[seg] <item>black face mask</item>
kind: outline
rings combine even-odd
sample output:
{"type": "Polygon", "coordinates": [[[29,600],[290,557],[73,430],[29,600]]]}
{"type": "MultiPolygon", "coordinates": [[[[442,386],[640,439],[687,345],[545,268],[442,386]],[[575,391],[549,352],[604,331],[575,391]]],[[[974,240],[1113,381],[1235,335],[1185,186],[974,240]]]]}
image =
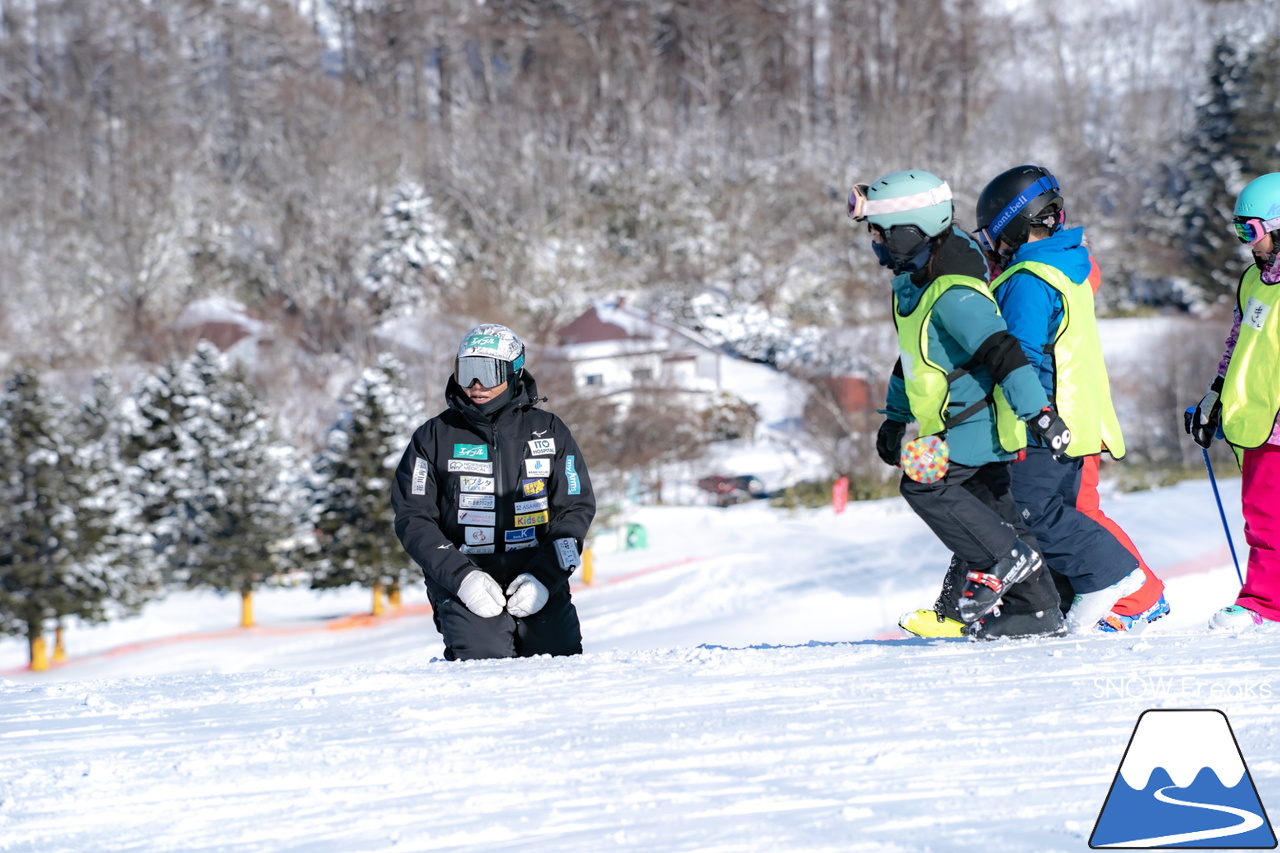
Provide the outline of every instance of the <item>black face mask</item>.
{"type": "Polygon", "coordinates": [[[906,272],[915,272],[924,268],[928,261],[931,253],[931,243],[926,239],[919,250],[909,257],[898,257],[892,252],[887,243],[877,242],[872,242],[872,249],[881,265],[892,270],[898,274],[906,272]]]}
{"type": "Polygon", "coordinates": [[[923,268],[927,262],[931,251],[931,240],[920,228],[913,225],[898,225],[885,230],[876,229],[883,239],[872,242],[872,248],[880,264],[891,269],[896,273],[915,272],[923,268]]]}

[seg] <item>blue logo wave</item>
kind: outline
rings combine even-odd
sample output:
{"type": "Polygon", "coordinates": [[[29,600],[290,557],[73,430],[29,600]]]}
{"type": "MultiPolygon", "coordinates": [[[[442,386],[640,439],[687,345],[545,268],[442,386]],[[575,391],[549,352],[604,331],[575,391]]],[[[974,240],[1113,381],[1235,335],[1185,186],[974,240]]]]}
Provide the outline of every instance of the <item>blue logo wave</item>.
{"type": "Polygon", "coordinates": [[[1190,786],[1177,787],[1165,767],[1156,767],[1144,789],[1137,790],[1129,786],[1121,774],[1117,774],[1089,843],[1090,848],[1114,846],[1156,848],[1207,848],[1274,849],[1277,841],[1249,775],[1245,773],[1234,787],[1225,786],[1210,768],[1201,768],[1190,786]]]}

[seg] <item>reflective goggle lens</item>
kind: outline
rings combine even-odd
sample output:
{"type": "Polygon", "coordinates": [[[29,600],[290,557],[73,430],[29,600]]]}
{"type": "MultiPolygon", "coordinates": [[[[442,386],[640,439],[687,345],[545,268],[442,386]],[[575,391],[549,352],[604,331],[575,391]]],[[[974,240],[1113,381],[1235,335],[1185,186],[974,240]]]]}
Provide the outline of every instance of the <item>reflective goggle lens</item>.
{"type": "Polygon", "coordinates": [[[1267,220],[1263,220],[1256,218],[1241,218],[1232,220],[1232,225],[1238,238],[1241,243],[1250,245],[1258,242],[1268,234],[1280,227],[1280,217],[1267,220]]]}
{"type": "Polygon", "coordinates": [[[477,379],[484,388],[496,387],[509,380],[511,369],[510,363],[491,358],[475,356],[457,358],[455,368],[455,380],[463,389],[468,387],[477,379]]]}
{"type": "Polygon", "coordinates": [[[860,221],[865,218],[867,199],[866,194],[867,188],[867,184],[856,184],[851,190],[847,200],[847,216],[856,221],[860,221]]]}
{"type": "Polygon", "coordinates": [[[1237,236],[1241,243],[1248,244],[1254,243],[1262,239],[1267,233],[1261,220],[1257,219],[1249,219],[1247,220],[1237,220],[1232,223],[1237,236]]]}

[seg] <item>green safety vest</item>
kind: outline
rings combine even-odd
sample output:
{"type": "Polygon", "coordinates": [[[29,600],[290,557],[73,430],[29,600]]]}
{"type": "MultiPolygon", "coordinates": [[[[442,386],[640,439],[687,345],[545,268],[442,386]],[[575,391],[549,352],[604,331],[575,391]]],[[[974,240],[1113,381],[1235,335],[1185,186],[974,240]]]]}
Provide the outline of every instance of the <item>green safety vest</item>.
{"type": "MultiPolygon", "coordinates": [[[[902,315],[896,293],[894,297],[894,318],[898,336],[905,387],[912,413],[918,422],[920,435],[939,434],[965,418],[967,413],[948,423],[952,382],[969,371],[962,367],[949,371],[930,357],[929,325],[932,313],[938,299],[951,287],[960,286],[972,288],[994,302],[986,283],[980,279],[962,275],[943,275],[931,282],[910,314],[902,315]]],[[[1005,451],[1013,453],[1026,446],[1025,425],[1018,419],[1002,393],[994,393],[985,399],[989,406],[994,402],[996,423],[1001,445],[1005,451]]]]}
{"type": "Polygon", "coordinates": [[[1280,406],[1280,313],[1275,310],[1280,304],[1280,286],[1262,284],[1259,268],[1251,265],[1242,277],[1238,288],[1237,301],[1242,317],[1238,338],[1230,359],[1220,396],[1222,429],[1227,441],[1240,448],[1254,448],[1266,443],[1272,432],[1280,406]]]}
{"type": "Polygon", "coordinates": [[[1029,261],[1017,263],[1001,274],[992,284],[993,293],[1017,272],[1027,272],[1048,284],[1061,294],[1063,309],[1062,318],[1046,351],[1052,355],[1054,366],[1054,393],[1051,402],[1072,433],[1066,453],[1077,458],[1097,454],[1104,448],[1116,459],[1125,455],[1125,444],[1111,397],[1108,377],[1102,353],[1095,312],[1093,289],[1085,282],[1075,282],[1055,266],[1039,262],[1029,261]]]}

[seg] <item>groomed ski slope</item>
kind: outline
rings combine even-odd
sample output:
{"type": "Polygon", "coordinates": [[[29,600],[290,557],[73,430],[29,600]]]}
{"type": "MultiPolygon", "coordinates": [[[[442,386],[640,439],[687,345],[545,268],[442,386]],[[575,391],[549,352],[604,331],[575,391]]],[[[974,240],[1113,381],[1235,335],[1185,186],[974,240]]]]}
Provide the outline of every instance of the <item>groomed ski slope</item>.
{"type": "MultiPolygon", "coordinates": [[[[1150,708],[1219,708],[1228,715],[1263,805],[1280,814],[1280,635],[1220,636],[1202,630],[1209,613],[1231,600],[1237,584],[1208,480],[1146,493],[1104,497],[1104,508],[1125,526],[1154,567],[1167,569],[1172,615],[1140,635],[991,643],[885,640],[901,610],[931,604],[947,555],[900,500],[855,504],[838,517],[830,509],[788,513],[758,503],[725,509],[668,507],[642,511],[650,548],[598,557],[598,583],[577,593],[588,653],[579,658],[446,663],[428,615],[406,615],[367,627],[332,630],[324,619],[368,607],[363,593],[324,596],[282,589],[259,596],[259,632],[221,632],[238,617],[238,601],[193,594],[172,597],[131,622],[70,632],[72,661],[44,675],[21,671],[25,650],[17,640],[0,644],[0,851],[528,851],[953,851],[1083,851],[1140,712],[1150,708]]],[[[1242,557],[1237,480],[1220,483],[1242,557]]]]}

